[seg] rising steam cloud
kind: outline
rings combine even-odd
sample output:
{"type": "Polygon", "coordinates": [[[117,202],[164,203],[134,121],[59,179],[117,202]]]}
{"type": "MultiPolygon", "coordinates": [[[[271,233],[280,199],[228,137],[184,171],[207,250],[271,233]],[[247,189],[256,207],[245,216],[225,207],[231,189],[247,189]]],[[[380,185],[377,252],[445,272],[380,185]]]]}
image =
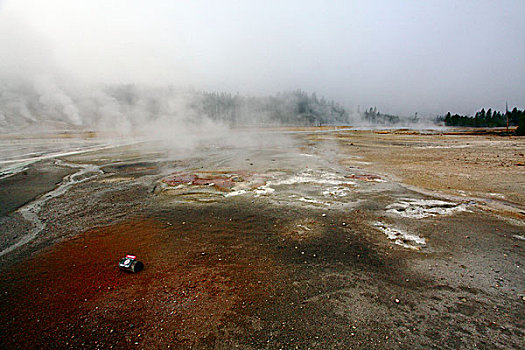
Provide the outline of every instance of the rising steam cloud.
{"type": "Polygon", "coordinates": [[[29,133],[68,130],[94,130],[120,136],[140,136],[148,135],[155,138],[177,139],[181,143],[191,144],[192,135],[222,133],[226,128],[222,122],[213,120],[191,107],[198,105],[193,94],[167,87],[158,88],[130,85],[112,85],[100,83],[88,83],[74,78],[60,67],[54,58],[53,45],[34,30],[12,16],[0,12],[0,78],[0,133],[29,133]]]}

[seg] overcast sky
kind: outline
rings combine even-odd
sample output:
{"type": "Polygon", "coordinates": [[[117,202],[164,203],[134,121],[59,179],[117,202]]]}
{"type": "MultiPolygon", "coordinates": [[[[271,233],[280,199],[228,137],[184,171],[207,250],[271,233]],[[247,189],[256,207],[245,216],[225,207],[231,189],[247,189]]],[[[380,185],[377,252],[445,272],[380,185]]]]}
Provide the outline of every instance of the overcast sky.
{"type": "Polygon", "coordinates": [[[246,94],[265,94],[299,88],[335,99],[350,107],[377,106],[382,112],[408,114],[441,114],[447,111],[471,113],[482,107],[505,108],[505,102],[523,108],[525,104],[525,0],[518,0],[360,1],[267,0],[263,1],[161,0],[61,0],[0,0],[0,74],[27,75],[60,72],[84,83],[117,83],[162,84],[246,94]]]}

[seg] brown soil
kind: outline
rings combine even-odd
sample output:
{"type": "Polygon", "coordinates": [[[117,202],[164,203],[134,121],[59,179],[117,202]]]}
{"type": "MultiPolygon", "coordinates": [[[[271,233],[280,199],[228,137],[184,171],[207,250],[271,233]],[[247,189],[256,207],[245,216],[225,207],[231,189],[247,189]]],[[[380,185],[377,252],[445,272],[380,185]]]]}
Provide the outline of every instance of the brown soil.
{"type": "Polygon", "coordinates": [[[525,211],[525,173],[522,165],[525,160],[525,139],[521,137],[485,135],[463,135],[456,133],[450,135],[436,134],[405,133],[401,134],[393,132],[353,131],[338,137],[348,153],[361,157],[343,160],[345,165],[358,166],[393,176],[403,182],[421,188],[459,196],[469,196],[508,201],[525,211]]]}

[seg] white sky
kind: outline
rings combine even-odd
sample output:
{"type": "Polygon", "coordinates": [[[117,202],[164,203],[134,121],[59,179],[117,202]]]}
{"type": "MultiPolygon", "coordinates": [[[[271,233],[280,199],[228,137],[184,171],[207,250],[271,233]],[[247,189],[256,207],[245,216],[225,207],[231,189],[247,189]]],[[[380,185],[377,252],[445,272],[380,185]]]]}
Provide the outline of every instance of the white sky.
{"type": "Polygon", "coordinates": [[[83,82],[166,84],[245,94],[264,94],[299,88],[335,99],[348,106],[377,106],[382,112],[408,114],[441,114],[447,111],[471,113],[484,106],[503,110],[507,100],[510,106],[525,107],[525,0],[365,1],[278,1],[134,0],[45,0],[0,0],[0,73],[30,75],[46,70],[66,73],[83,82]]]}

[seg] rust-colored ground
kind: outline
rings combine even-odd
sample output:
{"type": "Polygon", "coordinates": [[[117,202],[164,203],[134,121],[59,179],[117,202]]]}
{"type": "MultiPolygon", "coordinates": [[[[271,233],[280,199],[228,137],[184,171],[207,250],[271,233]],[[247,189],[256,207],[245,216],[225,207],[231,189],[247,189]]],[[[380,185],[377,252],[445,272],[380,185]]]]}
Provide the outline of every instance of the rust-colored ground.
{"type": "Polygon", "coordinates": [[[1,330],[2,343],[9,348],[122,348],[132,345],[142,348],[174,347],[204,346],[214,344],[219,336],[226,331],[221,325],[233,309],[247,307],[257,301],[262,291],[268,292],[270,278],[274,269],[268,260],[262,259],[247,246],[239,246],[236,253],[221,255],[219,249],[205,239],[195,239],[199,234],[193,225],[148,219],[129,221],[116,225],[93,230],[55,246],[15,266],[1,275],[0,319],[6,321],[1,330]],[[145,270],[135,275],[118,270],[116,257],[122,257],[127,253],[135,253],[146,265],[145,270]]]}

